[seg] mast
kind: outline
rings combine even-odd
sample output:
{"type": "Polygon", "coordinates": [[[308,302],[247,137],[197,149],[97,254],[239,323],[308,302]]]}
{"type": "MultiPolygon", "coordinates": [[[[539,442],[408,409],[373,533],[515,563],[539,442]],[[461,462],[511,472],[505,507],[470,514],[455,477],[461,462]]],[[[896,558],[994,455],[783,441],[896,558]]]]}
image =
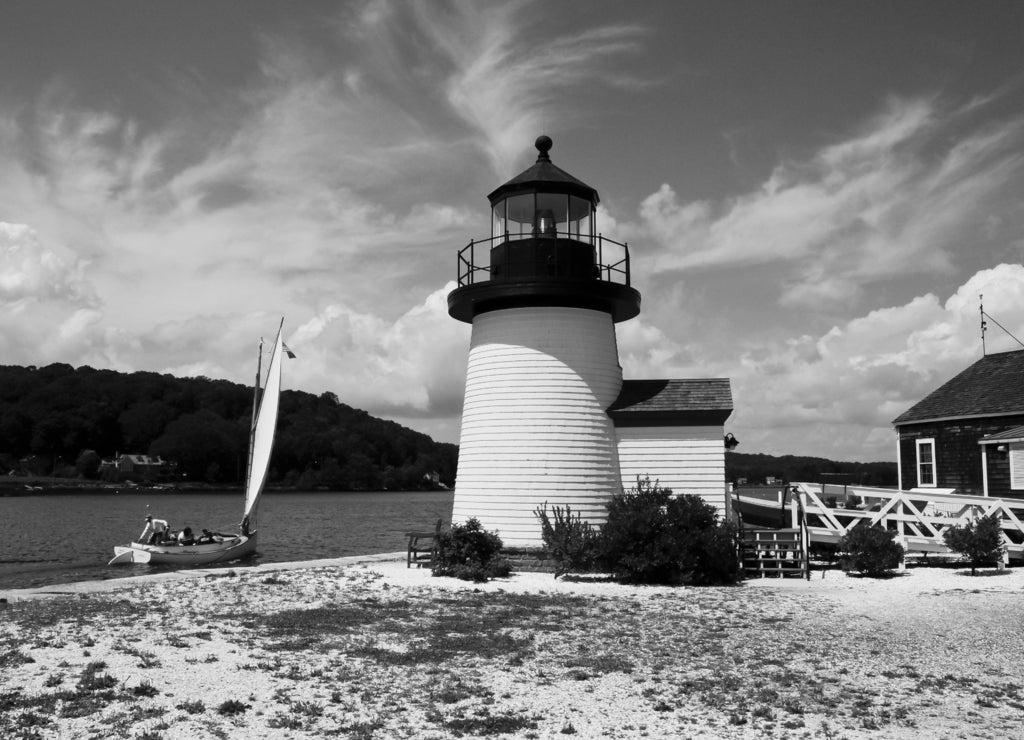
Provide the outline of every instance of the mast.
{"type": "MultiPolygon", "coordinates": [[[[254,383],[253,404],[248,445],[247,465],[245,481],[245,489],[247,492],[252,472],[254,445],[254,438],[259,405],[259,394],[264,340],[261,336],[259,343],[257,366],[254,383]]],[[[243,534],[248,534],[248,517],[244,517],[240,526],[243,534]]]]}
{"type": "Polygon", "coordinates": [[[241,527],[242,533],[248,536],[255,536],[258,502],[267,481],[279,410],[281,379],[281,358],[284,353],[282,340],[283,322],[282,318],[270,357],[266,379],[262,377],[262,348],[257,373],[254,421],[251,431],[250,464],[246,482],[245,505],[241,527]],[[263,389],[259,387],[261,378],[264,382],[263,389]]]}

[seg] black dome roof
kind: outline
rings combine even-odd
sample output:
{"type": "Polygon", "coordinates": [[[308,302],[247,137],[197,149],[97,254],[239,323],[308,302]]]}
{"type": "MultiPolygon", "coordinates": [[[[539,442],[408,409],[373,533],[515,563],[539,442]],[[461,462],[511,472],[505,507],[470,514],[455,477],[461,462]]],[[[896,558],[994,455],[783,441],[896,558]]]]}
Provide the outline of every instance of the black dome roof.
{"type": "Polygon", "coordinates": [[[546,134],[537,138],[535,145],[539,152],[536,163],[489,194],[488,198],[493,206],[498,201],[510,195],[528,192],[547,192],[574,195],[585,199],[595,205],[600,201],[596,190],[553,164],[548,154],[552,146],[552,140],[546,134]]]}

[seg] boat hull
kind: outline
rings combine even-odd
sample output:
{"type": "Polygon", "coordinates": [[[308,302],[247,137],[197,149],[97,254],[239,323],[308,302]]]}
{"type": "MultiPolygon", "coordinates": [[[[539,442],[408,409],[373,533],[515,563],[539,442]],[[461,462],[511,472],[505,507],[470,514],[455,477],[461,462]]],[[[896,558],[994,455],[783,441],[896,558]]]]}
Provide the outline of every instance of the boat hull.
{"type": "Polygon", "coordinates": [[[215,543],[199,545],[155,545],[133,542],[128,547],[114,547],[115,556],[109,564],[147,563],[181,565],[179,566],[202,565],[229,562],[247,557],[255,553],[257,542],[256,534],[248,536],[240,535],[215,543]]]}
{"type": "Polygon", "coordinates": [[[777,501],[741,496],[733,496],[734,506],[739,510],[744,526],[749,526],[777,529],[790,527],[788,513],[782,505],[777,501]]]}

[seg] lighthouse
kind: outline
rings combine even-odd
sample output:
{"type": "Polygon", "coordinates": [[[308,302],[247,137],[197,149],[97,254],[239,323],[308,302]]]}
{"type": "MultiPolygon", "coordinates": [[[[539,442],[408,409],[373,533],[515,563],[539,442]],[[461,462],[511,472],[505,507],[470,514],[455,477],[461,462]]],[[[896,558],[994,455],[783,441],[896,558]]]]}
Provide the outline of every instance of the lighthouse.
{"type": "Polygon", "coordinates": [[[596,233],[598,191],[551,163],[552,139],[543,135],[534,142],[539,154],[534,165],[490,193],[491,236],[462,248],[458,256],[458,287],[447,296],[450,317],[472,324],[452,521],[478,518],[485,529],[498,532],[507,547],[535,547],[541,544],[537,507],[567,506],[596,525],[604,521],[608,499],[623,488],[615,423],[608,412],[623,390],[614,324],[634,318],[640,311],[640,293],[630,285],[629,248],[596,233]]]}

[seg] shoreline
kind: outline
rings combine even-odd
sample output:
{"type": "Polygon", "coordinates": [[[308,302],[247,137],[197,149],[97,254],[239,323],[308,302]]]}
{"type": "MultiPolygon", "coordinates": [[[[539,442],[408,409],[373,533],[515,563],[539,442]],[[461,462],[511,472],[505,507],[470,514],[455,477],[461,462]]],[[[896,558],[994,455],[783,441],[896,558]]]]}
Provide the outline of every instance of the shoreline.
{"type": "Polygon", "coordinates": [[[593,577],[555,581],[551,574],[520,573],[483,584],[431,577],[429,570],[406,568],[402,552],[211,571],[176,572],[31,595],[0,605],[0,661],[10,667],[0,675],[0,734],[14,734],[31,717],[43,737],[82,737],[105,732],[127,737],[316,738],[334,734],[362,738],[491,736],[513,738],[603,737],[788,738],[985,738],[1014,736],[1024,718],[1024,636],[1020,629],[1024,568],[971,577],[968,569],[915,568],[885,581],[852,577],[838,571],[815,572],[813,580],[757,579],[732,587],[627,586],[593,577]]]}
{"type": "Polygon", "coordinates": [[[268,573],[330,567],[342,567],[366,563],[405,559],[406,552],[396,552],[299,561],[290,561],[252,565],[233,566],[226,564],[217,568],[193,568],[131,576],[119,576],[106,579],[78,581],[35,587],[8,589],[0,588],[0,602],[14,603],[31,600],[64,596],[110,593],[119,590],[154,583],[224,576],[228,571],[239,574],[268,573]]]}

